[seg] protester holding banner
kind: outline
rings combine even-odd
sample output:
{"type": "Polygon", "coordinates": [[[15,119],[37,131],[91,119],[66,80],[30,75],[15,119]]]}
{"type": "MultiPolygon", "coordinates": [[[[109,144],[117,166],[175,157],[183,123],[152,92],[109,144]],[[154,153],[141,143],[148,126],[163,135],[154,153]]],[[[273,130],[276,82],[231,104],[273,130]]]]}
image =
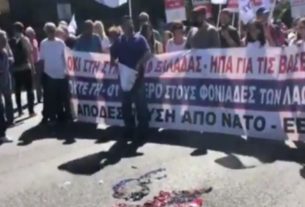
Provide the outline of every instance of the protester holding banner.
{"type": "Polygon", "coordinates": [[[184,27],[182,23],[180,22],[175,22],[174,24],[173,22],[172,28],[173,38],[169,39],[166,46],[166,51],[167,53],[172,52],[184,50],[186,42],[186,38],[184,34],[184,27]]]}
{"type": "Polygon", "coordinates": [[[122,31],[121,27],[117,26],[111,26],[108,30],[110,45],[111,45],[121,36],[122,32],[122,31]]]}
{"type": "Polygon", "coordinates": [[[93,21],[91,20],[86,20],[84,23],[83,27],[83,31],[81,35],[77,38],[74,50],[82,52],[89,52],[102,53],[103,51],[100,38],[98,35],[93,33],[94,25],[93,21]]]}
{"type": "Polygon", "coordinates": [[[289,46],[293,45],[295,43],[296,39],[298,39],[297,35],[298,31],[297,32],[298,23],[300,19],[298,18],[294,20],[292,24],[292,27],[288,30],[287,34],[288,32],[287,38],[287,42],[289,46]]]}
{"type": "Polygon", "coordinates": [[[94,24],[94,33],[98,35],[99,36],[101,40],[101,44],[103,49],[103,53],[109,53],[110,43],[109,39],[106,34],[104,27],[104,25],[102,21],[95,21],[94,24]]]}
{"type": "Polygon", "coordinates": [[[154,54],[159,54],[163,53],[163,47],[161,43],[157,40],[156,40],[154,35],[153,33],[153,29],[151,25],[152,24],[146,23],[141,26],[140,34],[147,40],[147,41],[150,47],[151,52],[154,54]]]}
{"type": "Polygon", "coordinates": [[[65,71],[66,67],[65,58],[65,46],[64,42],[60,39],[55,37],[56,29],[55,24],[51,23],[47,23],[44,28],[47,35],[47,38],[42,41],[41,44],[40,55],[43,62],[44,73],[45,79],[45,96],[43,118],[42,123],[44,124],[50,122],[60,121],[64,121],[69,118],[70,110],[69,104],[68,87],[68,83],[65,77],[65,71]]]}
{"type": "Polygon", "coordinates": [[[267,9],[263,8],[259,8],[256,13],[256,20],[262,24],[263,26],[264,31],[266,39],[267,46],[276,47],[285,45],[285,34],[284,34],[279,26],[272,23],[270,19],[270,11],[267,9]]]}
{"type": "Polygon", "coordinates": [[[295,37],[293,41],[292,42],[293,45],[297,45],[299,46],[303,44],[304,44],[305,40],[305,19],[304,17],[300,19],[297,24],[297,32],[295,37]]]}
{"type": "Polygon", "coordinates": [[[224,9],[221,11],[220,18],[220,29],[219,29],[221,45],[222,48],[239,47],[240,45],[240,37],[236,28],[231,25],[232,20],[231,19],[231,11],[228,9],[224,9]]]}
{"type": "Polygon", "coordinates": [[[261,22],[255,21],[248,23],[248,30],[246,38],[246,46],[250,48],[258,48],[266,46],[267,42],[264,31],[264,28],[261,22]]]}
{"type": "MultiPolygon", "coordinates": [[[[139,15],[138,19],[139,23],[139,27],[141,31],[142,24],[143,25],[147,23],[151,24],[150,18],[149,14],[145,12],[141,12],[139,15]]],[[[161,41],[161,36],[159,32],[157,30],[153,29],[153,33],[155,37],[155,38],[157,41],[161,41]]]]}
{"type": "Polygon", "coordinates": [[[62,39],[65,43],[66,45],[69,49],[73,49],[75,45],[76,41],[76,37],[72,34],[70,34],[67,26],[63,25],[62,25],[60,26],[59,27],[62,32],[63,32],[62,35],[62,39]]]}
{"type": "MultiPolygon", "coordinates": [[[[145,98],[144,75],[144,65],[151,56],[150,48],[148,43],[142,35],[135,34],[133,21],[130,17],[126,16],[122,20],[122,27],[124,34],[112,45],[111,50],[111,61],[113,65],[117,61],[121,64],[125,66],[125,70],[134,70],[138,73],[137,78],[131,90],[123,90],[122,95],[122,104],[123,116],[125,127],[124,139],[134,138],[134,131],[136,126],[132,106],[133,101],[135,104],[138,123],[137,132],[136,138],[140,139],[144,138],[146,132],[148,128],[149,116],[147,104],[145,98]]],[[[120,79],[123,79],[122,73],[120,79]]]]}
{"type": "Polygon", "coordinates": [[[192,28],[189,32],[187,39],[186,45],[186,49],[204,49],[215,48],[219,48],[221,47],[219,35],[217,29],[206,21],[206,17],[207,9],[205,6],[198,6],[194,8],[193,12],[196,17],[196,23],[198,26],[198,28],[192,28]]]}
{"type": "Polygon", "coordinates": [[[12,95],[11,94],[11,81],[9,67],[9,58],[6,49],[7,43],[7,39],[6,32],[0,30],[0,142],[10,142],[11,140],[7,137],[5,133],[6,129],[8,123],[6,123],[5,118],[4,105],[3,107],[2,95],[6,96],[6,94],[12,95]]]}

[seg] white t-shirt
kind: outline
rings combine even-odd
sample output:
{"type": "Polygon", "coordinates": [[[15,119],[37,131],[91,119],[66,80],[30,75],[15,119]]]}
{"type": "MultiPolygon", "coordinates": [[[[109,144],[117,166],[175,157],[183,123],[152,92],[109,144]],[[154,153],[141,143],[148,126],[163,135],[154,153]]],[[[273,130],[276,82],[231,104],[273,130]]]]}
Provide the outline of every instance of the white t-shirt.
{"type": "Polygon", "coordinates": [[[109,49],[111,45],[110,40],[106,37],[101,39],[101,43],[103,50],[103,52],[109,51],[109,49]]]}
{"type": "Polygon", "coordinates": [[[180,51],[185,49],[186,39],[187,38],[183,38],[183,43],[179,45],[175,44],[174,40],[172,39],[168,40],[166,47],[166,52],[173,52],[180,51]]]}
{"type": "Polygon", "coordinates": [[[52,40],[45,39],[41,42],[40,51],[40,56],[41,58],[44,62],[44,72],[49,76],[52,78],[57,79],[63,79],[65,76],[66,65],[65,60],[65,43],[61,40],[57,38],[54,39],[56,40],[50,41],[52,40]]]}

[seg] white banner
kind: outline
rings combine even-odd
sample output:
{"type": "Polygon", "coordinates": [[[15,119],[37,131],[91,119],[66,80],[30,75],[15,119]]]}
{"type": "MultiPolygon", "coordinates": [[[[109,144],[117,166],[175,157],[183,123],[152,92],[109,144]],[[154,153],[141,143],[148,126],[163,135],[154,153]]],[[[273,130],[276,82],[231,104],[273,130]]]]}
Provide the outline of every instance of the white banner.
{"type": "Polygon", "coordinates": [[[254,6],[251,0],[239,0],[239,16],[242,22],[245,24],[249,23],[251,20],[255,19],[255,11],[254,6]]]}
{"type": "MultiPolygon", "coordinates": [[[[305,50],[297,47],[290,47],[284,50],[280,48],[268,48],[249,49],[245,48],[227,49],[193,50],[160,55],[150,60],[147,64],[145,72],[145,80],[146,98],[149,104],[150,126],[156,127],[180,130],[187,130],[211,132],[278,140],[305,140],[305,50]]],[[[110,66],[108,55],[101,55],[76,52],[67,54],[68,73],[73,106],[76,117],[81,121],[111,125],[122,125],[121,91],[118,76],[119,66],[110,66]]]]}
{"type": "MultiPolygon", "coordinates": [[[[273,8],[272,8],[274,5],[276,0],[251,0],[252,3],[254,7],[254,11],[256,11],[260,8],[262,7],[271,11],[272,13],[273,8]]],[[[238,12],[239,8],[239,1],[237,0],[228,0],[227,4],[227,8],[231,9],[231,11],[236,12],[238,12]]]]}
{"type": "Polygon", "coordinates": [[[176,21],[182,21],[186,20],[186,11],[185,4],[184,0],[165,0],[165,6],[166,18],[168,23],[176,21]]]}
{"type": "Polygon", "coordinates": [[[58,19],[61,20],[69,20],[72,16],[71,4],[69,3],[58,3],[57,5],[57,9],[58,19]]]}
{"type": "Polygon", "coordinates": [[[227,4],[227,0],[211,0],[212,5],[213,4],[222,5],[227,4]]]}

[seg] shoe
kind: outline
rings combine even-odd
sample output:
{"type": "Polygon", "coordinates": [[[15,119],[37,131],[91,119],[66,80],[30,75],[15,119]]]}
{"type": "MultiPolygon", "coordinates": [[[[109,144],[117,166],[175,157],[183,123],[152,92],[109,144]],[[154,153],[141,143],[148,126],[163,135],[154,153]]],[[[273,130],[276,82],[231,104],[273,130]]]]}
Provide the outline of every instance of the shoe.
{"type": "Polygon", "coordinates": [[[46,125],[48,123],[48,119],[47,118],[43,118],[39,124],[40,125],[46,125]]]}
{"type": "Polygon", "coordinates": [[[0,142],[5,143],[9,143],[13,142],[13,140],[6,136],[0,138],[0,142]]]}
{"type": "Polygon", "coordinates": [[[22,112],[23,111],[19,112],[19,117],[23,116],[25,114],[22,112]]]}
{"type": "Polygon", "coordinates": [[[123,139],[126,140],[130,140],[134,139],[134,130],[130,129],[124,129],[123,135],[123,139]]]}
{"type": "Polygon", "coordinates": [[[56,120],[51,120],[47,123],[48,127],[55,127],[57,124],[56,120]]]}

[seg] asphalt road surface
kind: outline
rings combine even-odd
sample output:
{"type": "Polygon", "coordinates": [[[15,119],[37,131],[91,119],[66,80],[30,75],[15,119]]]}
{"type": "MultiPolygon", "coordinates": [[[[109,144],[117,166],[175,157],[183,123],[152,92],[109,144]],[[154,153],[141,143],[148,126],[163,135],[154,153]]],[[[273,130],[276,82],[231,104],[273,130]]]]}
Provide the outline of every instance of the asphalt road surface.
{"type": "Polygon", "coordinates": [[[194,190],[204,188],[213,188],[201,197],[204,201],[204,207],[305,207],[305,146],[288,146],[283,143],[258,140],[250,140],[246,141],[240,138],[222,135],[166,131],[152,133],[148,141],[142,146],[121,144],[121,128],[112,128],[105,130],[98,129],[94,126],[83,124],[72,124],[64,126],[46,127],[38,126],[41,116],[29,119],[25,116],[20,119],[17,126],[8,130],[8,135],[14,139],[13,143],[0,145],[0,207],[111,207],[119,203],[135,203],[142,204],[151,199],[162,191],[194,190]],[[125,179],[134,178],[144,179],[148,172],[164,168],[162,172],[156,171],[144,187],[138,183],[139,179],[127,182],[124,193],[119,197],[115,198],[113,188],[116,184],[125,179]],[[129,194],[139,191],[144,193],[132,201],[129,194]]]}

